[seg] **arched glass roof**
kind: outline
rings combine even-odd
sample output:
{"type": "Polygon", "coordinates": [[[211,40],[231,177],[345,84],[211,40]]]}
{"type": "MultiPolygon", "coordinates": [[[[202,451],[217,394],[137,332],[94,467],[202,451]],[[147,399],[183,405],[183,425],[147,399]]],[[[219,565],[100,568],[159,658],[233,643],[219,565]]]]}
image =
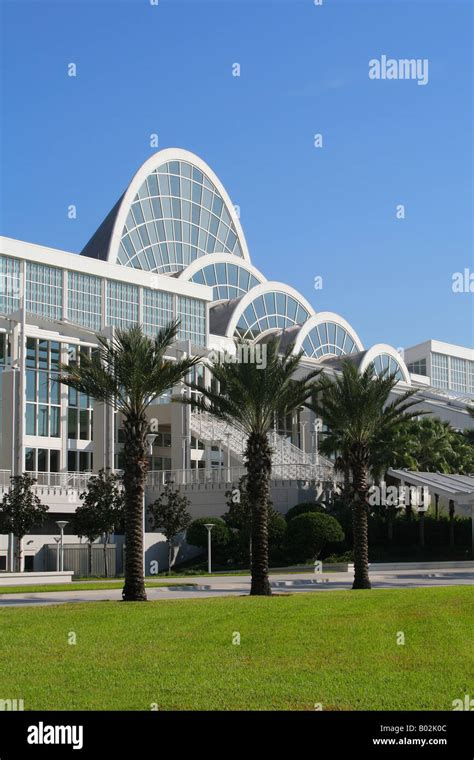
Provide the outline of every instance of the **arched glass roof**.
{"type": "Polygon", "coordinates": [[[305,322],[310,315],[307,309],[292,296],[282,291],[272,290],[256,296],[246,307],[238,319],[235,334],[237,336],[253,339],[257,338],[260,334],[268,330],[279,328],[281,329],[305,322]]]}
{"type": "Polygon", "coordinates": [[[389,375],[394,374],[397,381],[405,379],[399,363],[391,356],[385,353],[379,353],[371,363],[377,376],[381,376],[385,374],[389,375]]]}
{"type": "Polygon", "coordinates": [[[245,293],[260,284],[262,280],[258,279],[244,266],[228,261],[230,262],[218,262],[207,265],[203,264],[202,268],[197,271],[190,279],[191,282],[202,284],[213,287],[213,296],[214,300],[226,300],[240,297],[245,293]]]}
{"type": "Polygon", "coordinates": [[[308,333],[303,341],[302,348],[306,356],[320,359],[326,356],[336,356],[345,355],[358,352],[359,348],[347,330],[343,326],[330,321],[326,321],[314,326],[308,333]]]}
{"type": "Polygon", "coordinates": [[[142,184],[132,203],[121,236],[117,263],[145,270],[166,273],[179,271],[201,256],[218,252],[243,257],[237,231],[228,209],[219,191],[202,170],[183,160],[169,160],[151,172],[142,184]]]}

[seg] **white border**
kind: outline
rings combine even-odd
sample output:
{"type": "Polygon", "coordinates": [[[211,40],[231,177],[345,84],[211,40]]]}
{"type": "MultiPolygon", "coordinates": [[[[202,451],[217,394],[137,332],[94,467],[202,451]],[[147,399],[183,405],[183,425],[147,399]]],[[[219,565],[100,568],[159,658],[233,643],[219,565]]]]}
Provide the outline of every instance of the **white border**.
{"type": "MultiPolygon", "coordinates": [[[[107,261],[116,265],[121,238],[126,220],[132,204],[142,184],[153,171],[161,165],[170,161],[180,160],[188,162],[204,173],[219,191],[235,227],[242,252],[244,261],[250,262],[250,258],[247,245],[243,231],[230,198],[219,179],[205,162],[192,152],[179,148],[169,148],[158,151],[142,164],[130,182],[121,202],[114,224],[107,253],[107,261]]],[[[205,258],[204,254],[201,258],[205,258]]]]}
{"type": "Polygon", "coordinates": [[[274,281],[267,281],[253,288],[240,298],[229,320],[225,333],[226,337],[233,337],[239,319],[246,307],[260,295],[275,291],[282,292],[292,297],[307,310],[310,316],[309,318],[316,315],[314,308],[300,293],[290,286],[280,282],[274,281]]]}
{"type": "Polygon", "coordinates": [[[404,382],[411,386],[411,381],[410,374],[404,360],[397,350],[388,344],[379,343],[373,345],[365,354],[359,366],[359,372],[362,374],[369,364],[380,354],[386,354],[393,358],[399,364],[401,372],[404,377],[404,382]]]}
{"type": "MultiPolygon", "coordinates": [[[[304,341],[310,331],[316,326],[325,322],[332,322],[346,330],[360,352],[364,350],[364,346],[357,333],[349,323],[341,316],[336,313],[327,311],[321,311],[309,319],[303,324],[298,332],[295,342],[294,353],[298,353],[301,349],[304,341]]],[[[351,356],[351,354],[325,354],[321,357],[306,357],[316,359],[321,362],[327,357],[351,356]]]]}

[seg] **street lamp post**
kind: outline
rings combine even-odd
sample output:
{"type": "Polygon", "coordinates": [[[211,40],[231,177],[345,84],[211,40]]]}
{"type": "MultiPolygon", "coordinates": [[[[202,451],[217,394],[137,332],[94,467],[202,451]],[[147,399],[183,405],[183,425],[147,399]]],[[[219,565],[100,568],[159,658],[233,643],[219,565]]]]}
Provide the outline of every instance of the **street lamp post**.
{"type": "MultiPolygon", "coordinates": [[[[143,560],[143,574],[146,578],[146,544],[145,546],[146,538],[146,482],[145,482],[143,494],[142,524],[142,530],[143,560]]],[[[152,456],[153,452],[153,445],[156,438],[158,434],[152,433],[146,434],[146,440],[148,451],[149,456],[152,456]]]]}
{"type": "Polygon", "coordinates": [[[54,539],[57,545],[56,556],[56,571],[59,572],[60,568],[60,541],[61,541],[60,537],[54,537],[54,539]]]}
{"type": "Polygon", "coordinates": [[[69,521],[55,521],[60,530],[60,571],[63,572],[64,570],[64,529],[68,522],[69,521]]]}
{"type": "Polygon", "coordinates": [[[208,532],[208,573],[211,574],[212,572],[212,567],[211,544],[211,532],[215,524],[211,523],[206,523],[205,526],[207,528],[208,532]]]}

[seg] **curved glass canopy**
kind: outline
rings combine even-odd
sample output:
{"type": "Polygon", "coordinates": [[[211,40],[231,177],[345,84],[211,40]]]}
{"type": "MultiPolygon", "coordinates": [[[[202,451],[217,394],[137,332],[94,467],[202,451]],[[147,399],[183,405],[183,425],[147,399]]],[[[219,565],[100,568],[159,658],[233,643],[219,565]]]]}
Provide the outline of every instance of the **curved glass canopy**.
{"type": "Polygon", "coordinates": [[[306,356],[319,359],[326,356],[335,356],[346,355],[352,353],[357,353],[359,349],[348,331],[340,325],[330,321],[326,321],[314,326],[308,333],[302,344],[302,348],[306,356]]]}
{"type": "Polygon", "coordinates": [[[382,353],[375,357],[375,358],[371,363],[377,376],[381,376],[385,374],[389,375],[394,374],[397,381],[403,380],[404,376],[401,370],[400,365],[393,357],[386,353],[382,353]]]}
{"type": "Polygon", "coordinates": [[[150,174],[141,186],[132,204],[122,233],[117,263],[144,270],[165,273],[180,271],[201,256],[217,252],[231,254],[239,257],[243,256],[236,229],[229,212],[218,190],[203,172],[188,162],[175,160],[164,163],[150,174]]]}
{"type": "Polygon", "coordinates": [[[238,320],[235,335],[251,339],[255,339],[262,333],[268,330],[280,328],[281,329],[304,323],[310,316],[306,308],[293,297],[281,291],[269,291],[258,296],[246,307],[238,320]]]}
{"type": "Polygon", "coordinates": [[[240,297],[253,288],[260,284],[261,280],[257,278],[244,267],[238,264],[229,262],[222,262],[206,265],[203,260],[203,266],[190,279],[191,282],[202,284],[213,287],[213,300],[227,300],[240,297]]]}

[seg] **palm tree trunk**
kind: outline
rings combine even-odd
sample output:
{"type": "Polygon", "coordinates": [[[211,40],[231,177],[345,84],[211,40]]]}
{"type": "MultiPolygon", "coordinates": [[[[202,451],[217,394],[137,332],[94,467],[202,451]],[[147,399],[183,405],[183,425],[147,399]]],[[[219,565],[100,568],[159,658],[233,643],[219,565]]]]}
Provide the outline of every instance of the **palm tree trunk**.
{"type": "Polygon", "coordinates": [[[352,462],[354,496],[353,513],[353,541],[354,563],[354,576],[353,589],[370,589],[371,585],[369,577],[368,562],[368,504],[367,500],[368,490],[368,478],[366,465],[358,458],[352,462]]]}
{"type": "Polygon", "coordinates": [[[143,569],[143,518],[144,492],[148,463],[146,451],[146,436],[148,429],[148,422],[144,416],[130,416],[124,423],[124,468],[123,479],[125,502],[125,581],[122,596],[124,601],[147,601],[143,569]]]}
{"type": "Polygon", "coordinates": [[[248,438],[245,455],[248,476],[247,485],[247,494],[252,516],[252,527],[251,544],[252,548],[251,563],[251,588],[250,595],[272,595],[268,574],[268,503],[271,468],[271,451],[267,436],[263,434],[252,433],[248,438]]]}

